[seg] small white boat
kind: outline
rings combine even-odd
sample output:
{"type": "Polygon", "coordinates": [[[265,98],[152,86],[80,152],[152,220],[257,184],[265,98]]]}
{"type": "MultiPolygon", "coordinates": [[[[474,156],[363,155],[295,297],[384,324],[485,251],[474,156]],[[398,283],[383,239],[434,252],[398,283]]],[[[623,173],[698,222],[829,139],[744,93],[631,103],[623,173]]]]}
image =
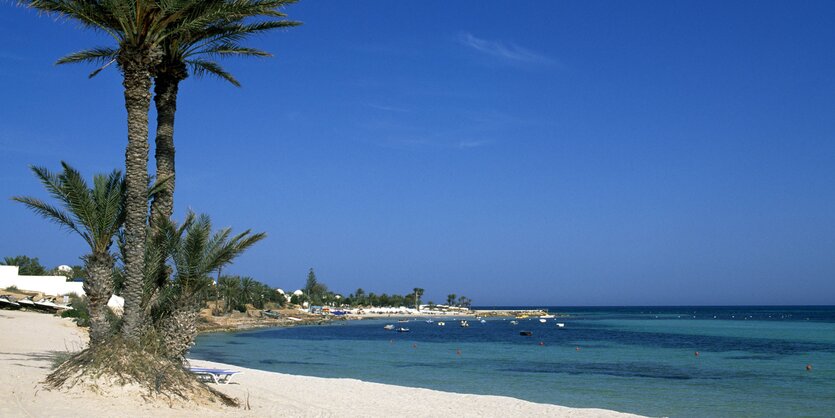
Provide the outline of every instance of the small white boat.
{"type": "Polygon", "coordinates": [[[293,321],[302,321],[302,319],[294,317],[286,317],[286,319],[293,321]]]}
{"type": "Polygon", "coordinates": [[[31,297],[25,297],[27,298],[20,299],[16,302],[22,307],[31,308],[35,308],[35,303],[31,299],[31,297]]]}
{"type": "Polygon", "coordinates": [[[435,322],[430,318],[431,319],[427,319],[425,322],[430,324],[435,322]]]}
{"type": "Polygon", "coordinates": [[[518,325],[519,322],[517,320],[513,320],[509,322],[511,323],[509,324],[514,325],[518,325]]]}
{"type": "Polygon", "coordinates": [[[16,302],[9,297],[7,296],[0,296],[0,308],[7,309],[18,309],[22,306],[16,302]]]}
{"type": "Polygon", "coordinates": [[[55,311],[59,309],[57,305],[50,300],[48,299],[42,299],[34,303],[35,307],[45,310],[50,310],[55,311]]]}
{"type": "Polygon", "coordinates": [[[548,322],[547,321],[547,319],[543,319],[541,318],[540,317],[539,322],[544,323],[548,322]]]}
{"type": "Polygon", "coordinates": [[[467,320],[461,320],[460,322],[460,326],[463,327],[469,327],[469,324],[467,320]]]}
{"type": "Polygon", "coordinates": [[[555,318],[555,315],[551,314],[544,314],[546,315],[541,315],[540,318],[545,319],[551,319],[555,318]]]}
{"type": "Polygon", "coordinates": [[[383,327],[386,330],[394,330],[395,328],[396,327],[392,324],[388,324],[383,327]]]}
{"type": "Polygon", "coordinates": [[[436,323],[438,324],[436,325],[441,326],[445,326],[445,322],[441,321],[440,321],[436,323]]]}
{"type": "Polygon", "coordinates": [[[559,328],[565,328],[565,324],[563,323],[558,323],[555,325],[559,328]]]}
{"type": "Polygon", "coordinates": [[[406,323],[410,321],[407,319],[401,319],[397,321],[400,323],[406,323]]]}
{"type": "Polygon", "coordinates": [[[409,328],[401,327],[397,329],[397,332],[410,332],[410,330],[409,328]]]}
{"type": "Polygon", "coordinates": [[[483,319],[479,321],[481,322],[480,323],[484,324],[488,322],[487,321],[483,319]]]}

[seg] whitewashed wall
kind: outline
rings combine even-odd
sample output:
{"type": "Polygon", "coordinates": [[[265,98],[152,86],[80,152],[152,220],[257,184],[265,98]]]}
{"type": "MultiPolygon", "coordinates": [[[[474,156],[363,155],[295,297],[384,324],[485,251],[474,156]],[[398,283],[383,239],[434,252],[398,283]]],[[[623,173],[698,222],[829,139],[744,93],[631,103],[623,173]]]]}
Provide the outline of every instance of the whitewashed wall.
{"type": "Polygon", "coordinates": [[[7,287],[14,286],[21,290],[41,292],[47,295],[58,296],[73,293],[80,295],[84,295],[82,283],[78,282],[67,282],[65,276],[23,276],[19,275],[19,266],[0,266],[0,292],[7,287]]]}

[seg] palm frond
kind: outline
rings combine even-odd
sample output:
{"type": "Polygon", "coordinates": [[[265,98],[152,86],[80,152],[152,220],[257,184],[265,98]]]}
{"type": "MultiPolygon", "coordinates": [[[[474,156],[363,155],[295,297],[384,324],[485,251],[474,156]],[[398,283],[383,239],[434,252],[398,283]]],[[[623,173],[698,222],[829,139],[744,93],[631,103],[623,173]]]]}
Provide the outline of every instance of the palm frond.
{"type": "Polygon", "coordinates": [[[216,62],[199,59],[191,59],[186,62],[194,75],[198,77],[210,76],[214,76],[229,82],[237,87],[240,87],[240,83],[231,74],[226,71],[218,64],[216,62]]]}

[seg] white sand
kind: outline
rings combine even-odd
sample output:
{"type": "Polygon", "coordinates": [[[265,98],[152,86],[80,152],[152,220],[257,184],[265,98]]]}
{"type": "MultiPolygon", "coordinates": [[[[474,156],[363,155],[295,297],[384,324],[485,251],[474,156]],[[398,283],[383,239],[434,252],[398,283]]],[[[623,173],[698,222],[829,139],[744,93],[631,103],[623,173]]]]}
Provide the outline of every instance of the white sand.
{"type": "Polygon", "coordinates": [[[288,417],[388,417],[395,416],[440,417],[511,417],[617,417],[634,416],[600,409],[581,409],[534,403],[507,397],[459,394],[365,382],[351,379],[330,379],[280,374],[203,361],[193,361],[193,366],[226,368],[243,371],[228,385],[213,385],[218,389],[240,400],[243,405],[241,409],[217,407],[172,408],[163,405],[151,404],[129,396],[105,397],[91,393],[69,393],[45,390],[40,383],[51,369],[51,359],[55,352],[75,351],[86,345],[86,335],[71,321],[44,314],[14,311],[0,311],[0,417],[111,417],[134,416],[175,417],[265,416],[288,417]]]}

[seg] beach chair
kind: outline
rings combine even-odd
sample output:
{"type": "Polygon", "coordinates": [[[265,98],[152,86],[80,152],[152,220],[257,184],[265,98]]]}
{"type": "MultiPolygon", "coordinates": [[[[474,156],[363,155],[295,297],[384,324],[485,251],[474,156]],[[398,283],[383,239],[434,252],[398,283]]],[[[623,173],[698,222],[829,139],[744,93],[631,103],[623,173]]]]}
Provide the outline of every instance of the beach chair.
{"type": "Polygon", "coordinates": [[[217,384],[228,384],[231,380],[234,375],[242,372],[237,371],[233,371],[221,369],[203,368],[190,368],[189,370],[193,373],[203,378],[209,379],[217,384]]]}

